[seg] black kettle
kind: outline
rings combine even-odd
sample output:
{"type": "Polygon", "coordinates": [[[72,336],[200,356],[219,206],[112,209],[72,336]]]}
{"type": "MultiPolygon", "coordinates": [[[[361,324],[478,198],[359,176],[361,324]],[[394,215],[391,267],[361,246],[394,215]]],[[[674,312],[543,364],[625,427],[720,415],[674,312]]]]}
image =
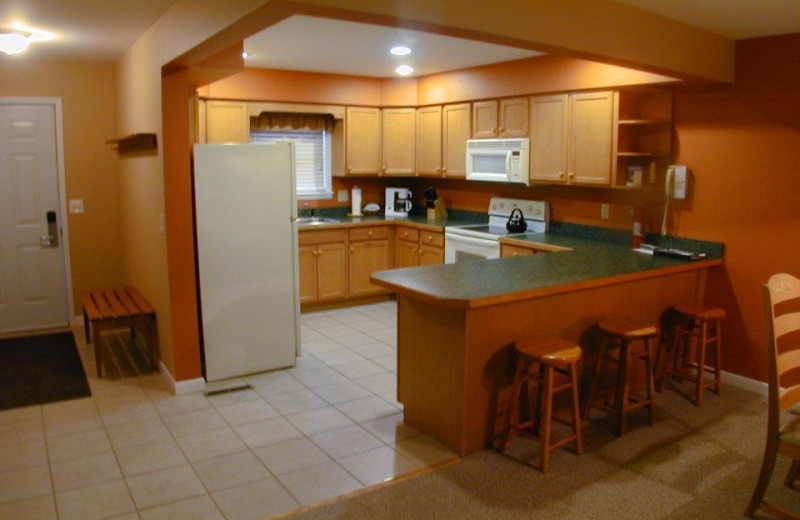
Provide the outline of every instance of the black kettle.
{"type": "Polygon", "coordinates": [[[514,208],[510,214],[509,218],[506,224],[506,227],[509,232],[516,233],[524,233],[527,229],[527,224],[524,219],[522,211],[518,208],[514,208]]]}

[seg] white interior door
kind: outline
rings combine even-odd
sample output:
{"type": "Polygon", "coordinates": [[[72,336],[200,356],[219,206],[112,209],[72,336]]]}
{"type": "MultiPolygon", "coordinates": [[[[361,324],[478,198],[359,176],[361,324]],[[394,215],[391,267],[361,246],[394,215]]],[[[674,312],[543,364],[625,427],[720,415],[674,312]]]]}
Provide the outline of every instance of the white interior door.
{"type": "Polygon", "coordinates": [[[56,134],[55,107],[51,105],[0,105],[0,333],[65,326],[69,322],[65,271],[61,227],[56,134]]]}

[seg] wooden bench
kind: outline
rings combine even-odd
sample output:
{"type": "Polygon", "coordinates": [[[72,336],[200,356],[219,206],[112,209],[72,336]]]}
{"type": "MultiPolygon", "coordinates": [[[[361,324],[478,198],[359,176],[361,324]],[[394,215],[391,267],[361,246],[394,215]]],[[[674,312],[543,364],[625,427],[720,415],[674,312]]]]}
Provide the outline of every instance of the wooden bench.
{"type": "Polygon", "coordinates": [[[81,297],[83,312],[86,341],[90,344],[94,341],[97,376],[102,378],[102,351],[99,340],[101,331],[120,328],[129,328],[133,338],[134,330],[138,328],[146,340],[150,351],[148,358],[151,368],[156,369],[158,357],[158,345],[155,312],[151,305],[132,287],[125,287],[90,291],[81,297]],[[90,338],[90,325],[92,334],[90,338]]]}

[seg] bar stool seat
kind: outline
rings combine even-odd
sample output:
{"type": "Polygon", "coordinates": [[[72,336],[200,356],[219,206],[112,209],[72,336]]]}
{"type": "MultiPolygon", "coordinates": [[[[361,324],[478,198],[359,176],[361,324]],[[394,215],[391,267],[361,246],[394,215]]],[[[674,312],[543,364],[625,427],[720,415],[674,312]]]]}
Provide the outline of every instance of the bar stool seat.
{"type": "Polygon", "coordinates": [[[571,342],[557,338],[546,339],[527,339],[516,342],[515,347],[517,361],[513,386],[500,446],[500,450],[504,452],[512,434],[528,433],[524,430],[532,430],[531,435],[541,441],[540,457],[540,469],[544,472],[548,468],[550,451],[574,441],[575,453],[582,453],[583,448],[579,409],[577,363],[581,360],[582,352],[579,346],[571,342]],[[536,409],[529,420],[512,425],[513,411],[520,401],[522,385],[530,381],[537,381],[536,409]],[[571,389],[572,398],[572,422],[565,421],[553,416],[553,397],[556,393],[571,389]],[[571,426],[572,434],[554,442],[551,441],[552,424],[553,420],[571,426]],[[566,381],[556,386],[554,382],[556,372],[566,376],[566,381]],[[531,373],[530,369],[534,364],[539,366],[538,372],[531,373]],[[544,411],[540,410],[544,404],[544,411]]]}
{"type": "Polygon", "coordinates": [[[591,381],[589,394],[584,406],[583,417],[586,418],[591,408],[595,407],[609,413],[619,415],[617,433],[620,437],[625,433],[627,413],[641,407],[648,407],[649,424],[654,425],[654,404],[653,399],[655,386],[650,344],[650,340],[657,335],[657,327],[639,324],[625,319],[613,319],[598,323],[599,329],[607,335],[611,341],[602,343],[595,365],[595,371],[591,381]],[[646,385],[646,397],[642,399],[632,398],[630,394],[630,364],[636,361],[641,361],[645,363],[646,385]],[[606,363],[617,363],[616,386],[598,391],[597,384],[606,363]],[[603,406],[599,406],[594,403],[595,398],[601,394],[605,397],[603,406]],[[630,344],[635,341],[642,341],[642,349],[633,349],[630,344]],[[615,358],[610,355],[611,351],[619,348],[619,355],[615,358]],[[613,405],[609,405],[609,398],[612,394],[614,396],[613,405]]]}
{"type": "Polygon", "coordinates": [[[673,308],[683,321],[677,325],[673,341],[669,351],[662,354],[661,350],[667,345],[660,346],[657,358],[660,364],[664,364],[664,375],[659,382],[659,391],[663,390],[666,380],[672,377],[695,383],[694,402],[698,407],[702,404],[705,388],[711,388],[718,396],[721,391],[721,322],[726,316],[725,310],[714,306],[694,305],[681,305],[673,308]],[[708,349],[713,343],[713,365],[707,365],[708,349]],[[694,361],[690,361],[692,352],[692,339],[695,339],[694,361]],[[709,380],[705,376],[706,371],[713,375],[709,380]],[[672,357],[671,364],[669,359],[670,353],[672,357]],[[694,375],[689,374],[693,369],[694,375]]]}

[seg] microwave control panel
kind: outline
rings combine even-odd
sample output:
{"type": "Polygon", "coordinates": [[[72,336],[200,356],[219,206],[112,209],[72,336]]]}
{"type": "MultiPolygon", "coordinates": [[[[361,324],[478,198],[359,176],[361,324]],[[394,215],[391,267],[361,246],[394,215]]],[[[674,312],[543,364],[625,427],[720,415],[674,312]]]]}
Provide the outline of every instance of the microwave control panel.
{"type": "Polygon", "coordinates": [[[521,163],[521,153],[518,149],[510,152],[509,163],[509,180],[512,182],[524,182],[528,180],[522,178],[521,163]]]}

